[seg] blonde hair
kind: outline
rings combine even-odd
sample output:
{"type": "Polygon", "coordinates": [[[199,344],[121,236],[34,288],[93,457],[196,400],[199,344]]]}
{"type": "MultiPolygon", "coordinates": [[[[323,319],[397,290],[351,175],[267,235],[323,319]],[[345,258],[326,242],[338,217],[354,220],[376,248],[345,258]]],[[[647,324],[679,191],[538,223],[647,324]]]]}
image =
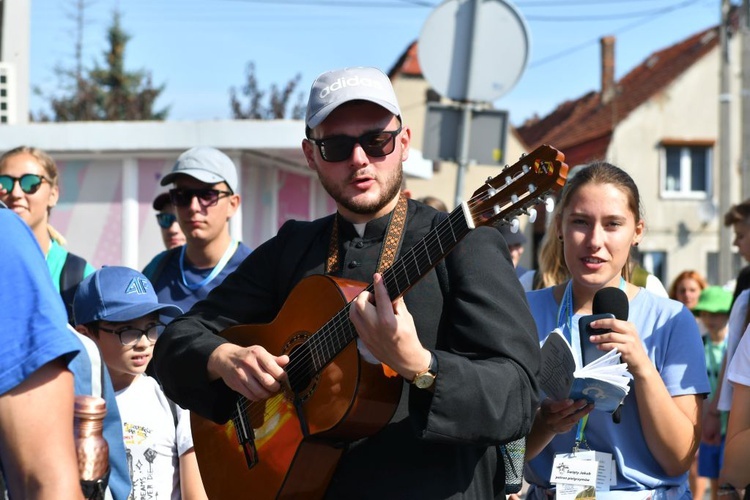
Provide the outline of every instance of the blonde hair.
{"type": "MultiPolygon", "coordinates": [[[[22,145],[7,151],[0,157],[0,169],[4,168],[8,159],[19,154],[27,154],[33,157],[44,170],[47,178],[51,186],[57,186],[58,182],[59,172],[56,164],[53,158],[41,149],[30,146],[22,145]]],[[[48,223],[47,228],[51,238],[59,244],[64,246],[67,243],[64,237],[48,223]]],[[[48,216],[51,211],[51,206],[48,210],[48,216]]]]}
{"type": "Polygon", "coordinates": [[[52,157],[42,150],[31,146],[19,146],[4,153],[0,158],[0,168],[3,168],[9,158],[20,154],[27,154],[35,158],[41,167],[42,166],[51,185],[56,186],[58,181],[58,169],[56,164],[52,157]]]}
{"type": "Polygon", "coordinates": [[[542,240],[539,252],[538,272],[540,277],[537,282],[539,288],[545,288],[559,284],[569,279],[570,274],[564,259],[562,244],[560,240],[557,225],[553,223],[549,225],[546,233],[542,240]]]}

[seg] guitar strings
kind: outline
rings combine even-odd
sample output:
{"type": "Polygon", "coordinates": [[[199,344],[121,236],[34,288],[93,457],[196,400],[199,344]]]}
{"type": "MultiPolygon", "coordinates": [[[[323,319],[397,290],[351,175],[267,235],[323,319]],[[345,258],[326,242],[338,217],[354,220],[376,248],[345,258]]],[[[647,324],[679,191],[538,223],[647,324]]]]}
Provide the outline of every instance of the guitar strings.
{"type": "MultiPolygon", "coordinates": [[[[329,341],[330,333],[336,333],[343,325],[349,330],[351,338],[347,340],[342,344],[344,347],[356,337],[356,333],[353,330],[353,326],[348,320],[348,309],[351,304],[347,304],[347,306],[340,311],[322,328],[308,340],[313,347],[308,350],[312,351],[318,348],[320,344],[324,344],[329,341]]],[[[443,250],[440,244],[440,239],[430,238],[428,237],[443,234],[446,225],[453,233],[453,227],[452,222],[459,211],[455,210],[446,220],[442,221],[430,235],[423,240],[424,244],[421,249],[422,253],[426,253],[427,257],[431,256],[430,249],[435,250],[435,243],[443,250]],[[428,239],[434,240],[427,244],[428,239]]],[[[317,372],[314,361],[311,355],[306,357],[307,358],[302,365],[300,362],[294,363],[288,369],[288,377],[292,377],[298,370],[303,370],[307,373],[313,373],[317,372]]],[[[270,405],[266,407],[263,411],[269,411],[274,412],[278,410],[279,406],[285,402],[284,397],[274,397],[270,405]]],[[[417,249],[411,249],[404,257],[397,262],[405,270],[406,264],[403,264],[410,256],[415,259],[414,266],[419,271],[419,265],[416,261],[416,257],[417,249]]],[[[395,280],[398,285],[398,270],[394,269],[393,273],[384,272],[384,280],[388,289],[393,289],[387,285],[395,280]]],[[[474,198],[467,203],[471,208],[480,202],[488,199],[490,195],[486,191],[479,197],[480,201],[478,201],[474,198]]],[[[244,401],[240,405],[243,411],[247,410],[247,407],[254,403],[243,397],[244,401]]],[[[255,411],[251,411],[251,416],[258,417],[259,410],[256,407],[255,411]]],[[[461,238],[456,238],[454,234],[454,244],[458,242],[461,238]]],[[[372,292],[372,284],[365,289],[372,292]]],[[[463,214],[458,220],[465,221],[463,214]]],[[[407,289],[412,284],[407,282],[407,289]]]]}
{"type": "MultiPolygon", "coordinates": [[[[383,272],[384,283],[390,292],[395,284],[399,291],[398,295],[402,295],[399,276],[404,277],[407,282],[406,291],[412,285],[408,277],[415,269],[420,274],[420,267],[417,253],[427,257],[430,268],[438,263],[431,260],[434,251],[440,251],[438,262],[446,255],[441,243],[442,239],[449,231],[454,238],[449,250],[462,239],[469,230],[461,207],[459,206],[442,221],[422,240],[422,245],[415,245],[390,268],[383,272]],[[457,236],[453,222],[464,222],[464,226],[460,230],[457,236]]],[[[356,337],[356,332],[349,319],[350,302],[336,314],[302,345],[309,345],[305,357],[292,359],[287,369],[288,381],[301,373],[315,375],[327,362],[317,368],[312,352],[320,352],[322,345],[326,355],[330,353],[336,355],[356,337]],[[346,328],[349,338],[342,341],[340,333],[342,328],[346,328]],[[337,343],[330,350],[333,339],[337,343]]],[[[274,397],[254,403],[241,395],[239,410],[250,413],[251,420],[260,418],[259,412],[276,412],[285,401],[284,397],[274,397]],[[262,405],[256,403],[267,403],[262,405]]],[[[486,190],[466,202],[471,210],[513,184],[509,181],[506,185],[492,191],[486,190]]],[[[507,170],[502,173],[512,181],[514,174],[507,170]]],[[[372,292],[374,284],[370,283],[364,290],[372,292]]],[[[512,205],[521,204],[520,200],[512,205]]],[[[334,356],[328,356],[329,360],[334,356]]]]}
{"type": "MultiPolygon", "coordinates": [[[[394,282],[398,281],[397,275],[407,273],[411,270],[419,270],[418,254],[424,254],[429,261],[422,264],[432,265],[430,257],[434,252],[443,250],[440,240],[451,234],[454,240],[454,244],[460,240],[463,235],[469,231],[462,211],[460,207],[451,213],[449,217],[440,222],[425,238],[422,245],[415,245],[391,267],[383,272],[383,278],[387,289],[392,290],[394,282]],[[454,222],[464,222],[459,235],[454,230],[454,222]],[[404,263],[409,260],[409,264],[404,263]]],[[[353,326],[349,320],[348,310],[352,303],[349,303],[304,343],[310,346],[305,356],[291,360],[287,370],[288,380],[292,380],[296,375],[316,373],[315,363],[312,352],[319,352],[324,349],[326,355],[337,351],[336,347],[330,347],[335,341],[337,346],[344,347],[350,343],[356,336],[353,326]],[[341,341],[341,335],[336,335],[345,327],[351,338],[345,341],[341,341]]],[[[260,412],[275,412],[283,402],[282,400],[271,401],[265,400],[269,404],[261,405],[244,398],[240,403],[240,410],[244,412],[249,411],[251,418],[260,418],[260,412]]],[[[371,283],[365,290],[372,292],[373,288],[371,283]]],[[[474,199],[472,206],[479,203],[474,199]]]]}
{"type": "MultiPolygon", "coordinates": [[[[330,344],[330,337],[344,326],[352,332],[354,329],[348,318],[349,303],[304,344],[311,344],[308,352],[318,350],[321,344],[330,344]]],[[[436,250],[436,245],[441,248],[439,235],[445,235],[446,226],[455,236],[452,221],[456,219],[466,222],[460,207],[450,214],[448,218],[441,222],[423,241],[421,252],[425,254],[429,259],[432,254],[429,250],[436,250]]],[[[286,372],[289,379],[302,370],[306,373],[316,373],[315,364],[311,353],[300,365],[299,357],[296,363],[290,361],[290,366],[286,372]]],[[[395,265],[383,273],[384,281],[388,290],[393,289],[388,284],[398,283],[398,271],[395,265]],[[395,270],[391,273],[387,271],[395,270]]],[[[414,261],[413,265],[409,264],[410,268],[419,270],[419,265],[416,258],[417,249],[411,248],[406,255],[396,263],[405,271],[407,266],[404,262],[411,256],[414,261]]],[[[504,188],[501,188],[493,193],[486,191],[468,201],[467,205],[472,208],[488,199],[504,188]]],[[[274,412],[284,401],[284,397],[274,398],[270,405],[263,410],[251,411],[251,416],[258,417],[258,411],[269,411],[274,412]]],[[[240,407],[244,411],[255,402],[243,398],[240,407]]],[[[343,347],[347,346],[357,335],[353,332],[350,338],[343,343],[343,347]]],[[[462,236],[454,238],[454,244],[458,242],[462,236]]],[[[365,290],[372,291],[372,283],[365,290]]],[[[407,282],[407,289],[412,284],[407,282]]]]}
{"type": "MultiPolygon", "coordinates": [[[[436,251],[444,252],[440,240],[445,238],[449,234],[453,235],[454,244],[460,240],[469,230],[460,208],[450,214],[448,218],[440,222],[426,237],[423,241],[424,245],[415,245],[391,267],[383,272],[383,278],[387,289],[393,290],[393,284],[399,282],[398,275],[404,275],[408,283],[409,271],[419,271],[419,253],[429,261],[423,263],[431,266],[436,263],[431,262],[430,256],[436,251]],[[459,221],[465,222],[457,235],[453,225],[459,221]],[[404,263],[409,260],[409,264],[404,263]]],[[[304,343],[310,346],[304,356],[293,359],[287,368],[288,381],[301,374],[308,374],[317,372],[313,353],[325,351],[325,355],[336,353],[351,342],[356,336],[355,330],[349,319],[348,310],[352,303],[349,303],[304,343]],[[342,339],[340,334],[345,328],[344,334],[349,333],[349,340],[342,339]]],[[[282,397],[273,401],[265,400],[269,404],[261,405],[244,398],[239,405],[242,412],[253,406],[249,411],[251,418],[257,419],[261,417],[260,412],[276,412],[284,402],[282,397]]],[[[373,288],[371,283],[365,290],[372,292],[373,288]]]]}
{"type": "MultiPolygon", "coordinates": [[[[399,296],[402,292],[399,277],[405,277],[407,291],[411,284],[407,276],[411,273],[408,268],[415,269],[419,272],[419,260],[416,254],[420,252],[428,258],[429,266],[433,267],[435,263],[431,257],[434,250],[439,249],[441,254],[438,261],[447,253],[442,247],[441,242],[446,233],[446,228],[452,233],[453,237],[452,245],[454,245],[468,232],[468,228],[465,224],[461,230],[462,234],[456,236],[453,222],[466,222],[461,209],[457,208],[429,234],[425,238],[422,245],[415,245],[420,248],[413,247],[388,270],[384,271],[383,276],[387,289],[392,290],[394,284],[398,286],[399,296]],[[410,263],[407,269],[407,259],[410,263]],[[400,264],[401,269],[397,269],[400,264]]],[[[335,334],[343,324],[350,330],[354,330],[348,319],[348,305],[305,343],[310,345],[309,351],[318,351],[321,345],[330,345],[330,336],[323,330],[329,325],[335,334]]],[[[471,199],[467,204],[472,208],[487,200],[512,184],[513,171],[503,172],[508,180],[507,185],[493,191],[486,190],[471,199]]],[[[297,366],[306,371],[310,371],[310,363],[315,364],[311,354],[308,361],[304,365],[297,364],[288,368],[288,374],[293,375],[297,366]]],[[[350,342],[357,334],[353,334],[336,348],[332,348],[335,354],[350,342]]],[[[365,290],[372,292],[373,288],[371,283],[365,290]]],[[[520,166],[517,173],[523,174],[520,166]]],[[[327,355],[329,349],[325,347],[327,355]]]]}

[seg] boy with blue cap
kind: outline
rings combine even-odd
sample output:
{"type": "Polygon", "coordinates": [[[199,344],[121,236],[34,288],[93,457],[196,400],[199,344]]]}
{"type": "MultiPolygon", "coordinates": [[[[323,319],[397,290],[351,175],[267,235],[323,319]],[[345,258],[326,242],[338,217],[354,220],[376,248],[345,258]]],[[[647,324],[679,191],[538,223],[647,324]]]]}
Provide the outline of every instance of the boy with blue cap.
{"type": "Polygon", "coordinates": [[[151,284],[145,276],[130,268],[113,266],[103,268],[81,281],[74,300],[74,317],[77,330],[92,339],[99,348],[112,380],[123,425],[123,430],[133,488],[133,498],[141,498],[140,494],[146,491],[159,497],[176,499],[198,493],[205,495],[197,466],[190,428],[189,413],[167,399],[157,381],[144,373],[152,357],[154,345],[164,326],[160,317],[174,317],[182,313],[181,309],[173,305],[160,304],[151,284]]]}

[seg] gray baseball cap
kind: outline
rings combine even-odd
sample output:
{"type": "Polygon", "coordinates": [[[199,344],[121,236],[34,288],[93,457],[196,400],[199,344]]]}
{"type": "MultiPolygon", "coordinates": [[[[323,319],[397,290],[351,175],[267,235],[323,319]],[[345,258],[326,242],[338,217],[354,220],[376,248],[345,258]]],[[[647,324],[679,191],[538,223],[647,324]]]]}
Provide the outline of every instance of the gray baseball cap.
{"type": "Polygon", "coordinates": [[[190,149],[182,153],[178,158],[170,173],[161,180],[160,184],[164,186],[174,182],[175,177],[181,174],[190,176],[202,182],[213,184],[225,181],[233,193],[237,193],[238,183],[238,178],[235,165],[227,155],[215,148],[199,146],[190,149]]]}
{"type": "Polygon", "coordinates": [[[306,126],[312,129],[322,123],[336,108],[345,103],[357,100],[362,100],[371,102],[381,106],[393,114],[400,117],[401,114],[397,99],[390,80],[381,70],[373,67],[351,67],[325,72],[319,76],[314,82],[311,89],[306,112],[306,126]]]}

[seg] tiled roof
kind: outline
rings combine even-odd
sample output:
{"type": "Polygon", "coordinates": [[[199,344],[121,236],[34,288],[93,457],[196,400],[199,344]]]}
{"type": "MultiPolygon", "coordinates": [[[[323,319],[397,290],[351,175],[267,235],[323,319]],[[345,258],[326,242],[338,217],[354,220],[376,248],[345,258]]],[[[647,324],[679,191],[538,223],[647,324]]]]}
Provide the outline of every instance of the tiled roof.
{"type": "Polygon", "coordinates": [[[517,132],[532,149],[544,142],[566,152],[566,161],[572,165],[604,157],[614,127],[634,110],[664,89],[701,58],[718,45],[719,39],[718,28],[714,27],[698,33],[672,46],[654,53],[615,84],[616,92],[609,102],[602,103],[601,92],[590,92],[576,100],[563,102],[550,114],[540,119],[532,119],[517,128],[517,132]]]}
{"type": "Polygon", "coordinates": [[[418,41],[413,41],[387,74],[392,79],[398,75],[412,77],[422,77],[422,72],[419,64],[417,51],[418,41]]]}

